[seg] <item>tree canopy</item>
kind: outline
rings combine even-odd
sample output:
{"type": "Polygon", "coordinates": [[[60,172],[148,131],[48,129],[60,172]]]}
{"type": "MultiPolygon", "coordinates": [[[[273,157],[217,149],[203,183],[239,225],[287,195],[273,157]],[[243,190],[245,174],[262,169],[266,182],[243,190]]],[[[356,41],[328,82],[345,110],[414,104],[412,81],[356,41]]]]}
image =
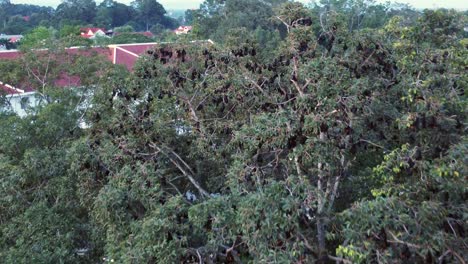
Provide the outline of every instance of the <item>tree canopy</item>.
{"type": "MultiPolygon", "coordinates": [[[[16,80],[31,74],[47,72],[51,76],[35,81],[47,102],[31,110],[30,116],[20,118],[9,112],[0,115],[0,255],[6,263],[27,262],[52,263],[58,262],[185,263],[463,263],[467,257],[467,176],[466,102],[468,44],[464,30],[467,20],[466,13],[443,9],[418,11],[416,18],[394,15],[380,21],[367,1],[323,1],[309,8],[299,3],[278,1],[225,1],[207,0],[194,15],[195,34],[220,34],[220,42],[185,41],[157,45],[138,61],[133,73],[93,57],[74,57],[62,64],[51,59],[61,54],[61,48],[50,49],[52,57],[31,52],[16,64],[1,64],[0,79],[16,80]],[[65,69],[83,79],[82,88],[57,90],[53,82],[65,69]],[[213,33],[202,31],[215,17],[219,19],[213,33]],[[262,10],[242,9],[253,3],[263,6],[262,10]],[[252,15],[262,20],[255,25],[245,20],[252,15]]],[[[60,45],[60,39],[50,43],[60,45]]]]}

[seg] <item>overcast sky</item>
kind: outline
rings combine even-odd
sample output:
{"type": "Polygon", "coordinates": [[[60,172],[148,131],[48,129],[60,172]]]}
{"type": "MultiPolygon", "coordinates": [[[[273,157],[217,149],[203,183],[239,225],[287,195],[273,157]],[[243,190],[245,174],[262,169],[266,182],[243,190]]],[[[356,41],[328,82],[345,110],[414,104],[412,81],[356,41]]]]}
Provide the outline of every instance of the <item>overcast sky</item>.
{"type": "MultiPolygon", "coordinates": [[[[464,10],[468,9],[468,0],[399,0],[398,2],[411,4],[414,8],[433,8],[440,7],[462,9],[464,10]]],[[[204,0],[158,0],[166,9],[179,9],[198,8],[199,4],[204,0]]],[[[9,0],[15,4],[23,3],[39,5],[47,5],[55,7],[62,1],[60,0],[9,0]]],[[[134,0],[115,0],[118,2],[128,4],[134,0]]],[[[299,0],[299,2],[308,3],[311,1],[309,0],[299,0]]],[[[384,0],[376,0],[379,2],[387,2],[384,0]]],[[[101,2],[101,0],[96,0],[97,3],[101,2]]]]}

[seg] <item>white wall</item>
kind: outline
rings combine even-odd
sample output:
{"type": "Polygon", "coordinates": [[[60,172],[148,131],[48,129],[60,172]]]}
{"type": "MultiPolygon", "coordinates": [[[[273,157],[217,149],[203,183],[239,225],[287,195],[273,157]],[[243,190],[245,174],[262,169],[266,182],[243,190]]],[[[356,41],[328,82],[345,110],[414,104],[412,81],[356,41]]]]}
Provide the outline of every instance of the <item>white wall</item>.
{"type": "Polygon", "coordinates": [[[36,92],[28,92],[24,93],[7,95],[5,97],[8,103],[5,106],[1,107],[1,111],[12,111],[18,115],[18,116],[23,117],[27,115],[27,109],[30,107],[34,107],[38,105],[39,101],[37,97],[36,96],[36,92]]]}

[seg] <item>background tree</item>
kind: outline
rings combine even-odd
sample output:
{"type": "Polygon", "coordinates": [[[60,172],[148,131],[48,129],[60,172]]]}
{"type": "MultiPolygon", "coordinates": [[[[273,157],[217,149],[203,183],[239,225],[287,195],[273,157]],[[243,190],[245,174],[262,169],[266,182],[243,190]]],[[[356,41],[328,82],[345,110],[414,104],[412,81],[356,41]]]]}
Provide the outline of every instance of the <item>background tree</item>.
{"type": "Polygon", "coordinates": [[[117,33],[130,33],[135,31],[133,27],[129,25],[127,25],[123,26],[114,28],[114,32],[117,33]]]}
{"type": "Polygon", "coordinates": [[[14,34],[12,35],[21,34],[22,32],[26,32],[31,29],[30,25],[24,20],[23,16],[17,15],[13,16],[9,16],[8,21],[3,29],[7,34],[14,34]]]}
{"type": "Polygon", "coordinates": [[[66,20],[73,20],[80,21],[85,24],[93,22],[96,15],[96,4],[94,0],[63,0],[62,3],[57,6],[55,17],[57,21],[66,20]]]}
{"type": "Polygon", "coordinates": [[[195,14],[196,14],[196,10],[188,9],[187,9],[184,14],[184,24],[189,25],[191,25],[193,23],[195,14]]]}
{"type": "Polygon", "coordinates": [[[8,0],[1,0],[0,3],[0,17],[3,19],[0,21],[4,29],[6,26],[7,20],[9,13],[9,9],[11,5],[10,1],[8,0]]]}
{"type": "Polygon", "coordinates": [[[137,0],[133,2],[132,1],[132,5],[137,12],[138,16],[137,16],[141,21],[143,23],[144,27],[148,32],[151,26],[162,21],[166,12],[164,8],[160,3],[155,0],[137,0]]]}
{"type": "Polygon", "coordinates": [[[154,41],[153,39],[144,35],[139,34],[130,32],[126,33],[122,33],[115,36],[111,39],[108,41],[111,43],[119,44],[136,43],[149,43],[154,41]]]}
{"type": "Polygon", "coordinates": [[[21,41],[21,47],[25,50],[35,48],[40,48],[45,47],[49,45],[51,40],[54,38],[54,33],[52,29],[43,27],[37,27],[28,34],[27,33],[21,41]]]}
{"type": "Polygon", "coordinates": [[[96,22],[98,25],[102,25],[108,28],[112,28],[121,26],[134,19],[135,19],[135,10],[131,9],[133,8],[127,5],[111,0],[104,1],[98,6],[96,18],[96,22]]]}
{"type": "Polygon", "coordinates": [[[34,5],[18,4],[12,4],[8,1],[4,1],[3,3],[0,3],[0,13],[2,20],[0,26],[0,32],[3,32],[11,34],[23,34],[35,27],[41,24],[45,24],[45,21],[51,20],[52,18],[53,9],[50,7],[46,7],[34,5]]]}
{"type": "Polygon", "coordinates": [[[269,30],[273,31],[276,29],[275,25],[270,21],[273,16],[273,8],[286,1],[271,1],[241,0],[230,0],[226,1],[210,0],[202,3],[198,11],[193,11],[195,31],[200,37],[214,39],[212,40],[224,42],[226,36],[225,32],[228,32],[229,30],[243,27],[251,32],[257,29],[269,30]]]}

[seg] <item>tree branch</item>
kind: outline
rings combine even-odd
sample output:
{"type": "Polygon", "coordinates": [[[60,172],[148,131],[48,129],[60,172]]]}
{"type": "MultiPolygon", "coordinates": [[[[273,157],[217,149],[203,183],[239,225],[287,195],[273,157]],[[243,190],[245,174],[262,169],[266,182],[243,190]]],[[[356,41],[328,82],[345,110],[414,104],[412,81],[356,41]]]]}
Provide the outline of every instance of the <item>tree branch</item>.
{"type": "Polygon", "coordinates": [[[161,148],[155,144],[151,142],[150,146],[163,153],[179,170],[185,177],[189,179],[189,180],[195,187],[203,197],[209,197],[209,193],[197,182],[193,176],[194,174],[193,170],[190,167],[178,154],[171,149],[167,147],[164,148],[168,149],[169,153],[167,153],[161,148]],[[176,159],[172,158],[170,154],[171,154],[176,157],[176,159]],[[178,160],[179,162],[176,161],[178,160]]]}

